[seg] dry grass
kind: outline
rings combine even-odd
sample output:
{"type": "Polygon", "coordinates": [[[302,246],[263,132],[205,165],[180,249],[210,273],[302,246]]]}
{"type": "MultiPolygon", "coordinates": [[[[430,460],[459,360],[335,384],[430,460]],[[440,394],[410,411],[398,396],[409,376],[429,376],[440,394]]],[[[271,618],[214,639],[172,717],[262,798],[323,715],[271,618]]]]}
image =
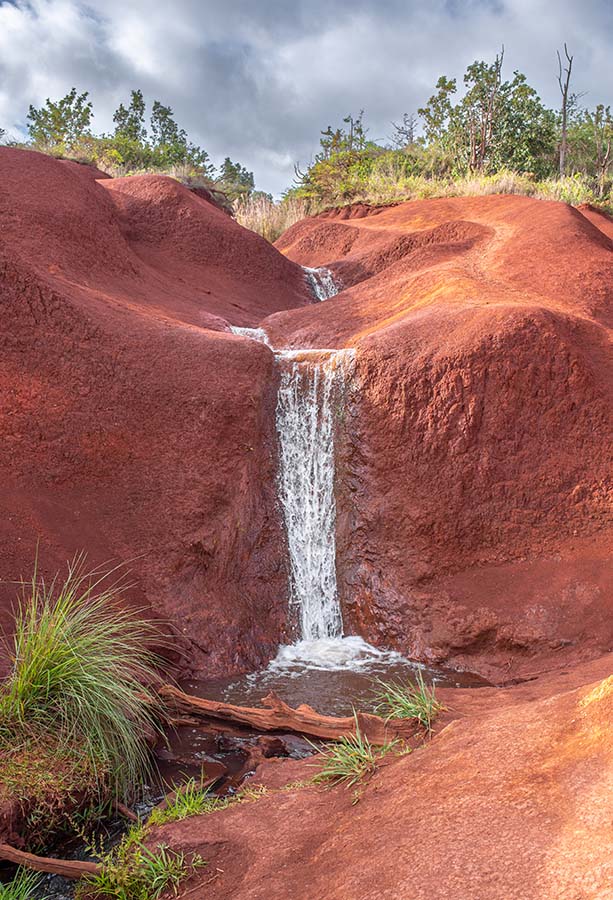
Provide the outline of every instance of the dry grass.
{"type": "Polygon", "coordinates": [[[305,200],[291,198],[277,202],[271,200],[267,197],[262,195],[239,200],[235,202],[234,209],[235,219],[243,226],[258,233],[272,243],[276,240],[292,225],[310,215],[313,211],[305,200]]]}

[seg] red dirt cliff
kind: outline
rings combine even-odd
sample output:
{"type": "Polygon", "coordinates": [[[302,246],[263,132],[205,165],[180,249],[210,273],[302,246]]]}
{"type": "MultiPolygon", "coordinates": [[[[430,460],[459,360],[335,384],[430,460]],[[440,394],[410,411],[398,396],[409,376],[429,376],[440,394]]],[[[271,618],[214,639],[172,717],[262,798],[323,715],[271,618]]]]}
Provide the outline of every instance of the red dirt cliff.
{"type": "Polygon", "coordinates": [[[35,153],[2,148],[0,152],[0,525],[0,611],[4,626],[16,592],[14,580],[31,575],[37,540],[44,573],[50,575],[78,550],[86,549],[92,564],[128,559],[137,584],[131,596],[184,635],[188,664],[212,672],[258,667],[273,654],[285,630],[287,604],[282,531],[276,506],[274,418],[275,388],[272,353],[265,347],[228,333],[228,323],[250,325],[272,311],[311,302],[300,268],[218,209],[169,178],[152,176],[96,181],[95,170],[35,153]]]}
{"type": "Polygon", "coordinates": [[[338,568],[346,623],[373,643],[392,645],[419,659],[451,663],[502,680],[607,650],[613,645],[612,505],[613,367],[610,338],[613,319],[613,249],[610,220],[599,213],[521,197],[499,196],[405,203],[393,208],[324,215],[295,224],[276,244],[289,257],[307,266],[328,265],[346,289],[321,305],[273,315],[263,323],[275,342],[292,346],[356,347],[352,397],[339,455],[338,568]]]}

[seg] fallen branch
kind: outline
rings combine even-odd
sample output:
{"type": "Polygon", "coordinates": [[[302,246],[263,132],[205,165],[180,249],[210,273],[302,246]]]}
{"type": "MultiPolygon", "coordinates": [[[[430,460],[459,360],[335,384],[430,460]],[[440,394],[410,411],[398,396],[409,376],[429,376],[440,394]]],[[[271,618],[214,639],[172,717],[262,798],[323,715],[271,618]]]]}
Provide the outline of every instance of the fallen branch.
{"type": "Polygon", "coordinates": [[[173,710],[180,714],[207,720],[217,720],[245,725],[259,731],[288,731],[319,739],[332,740],[355,733],[356,719],[361,733],[366,736],[373,745],[381,746],[398,737],[405,738],[414,733],[415,729],[414,723],[397,720],[385,720],[375,715],[357,712],[356,717],[333,717],[319,714],[308,705],[291,708],[272,692],[262,700],[263,708],[243,707],[196,697],[185,693],[170,685],[164,685],[159,690],[160,695],[173,710]]]}
{"type": "Polygon", "coordinates": [[[0,843],[0,859],[6,860],[21,866],[41,872],[59,875],[71,879],[76,879],[86,875],[95,875],[99,873],[101,868],[99,863],[71,860],[64,860],[37,856],[17,849],[5,843],[0,843]]]}

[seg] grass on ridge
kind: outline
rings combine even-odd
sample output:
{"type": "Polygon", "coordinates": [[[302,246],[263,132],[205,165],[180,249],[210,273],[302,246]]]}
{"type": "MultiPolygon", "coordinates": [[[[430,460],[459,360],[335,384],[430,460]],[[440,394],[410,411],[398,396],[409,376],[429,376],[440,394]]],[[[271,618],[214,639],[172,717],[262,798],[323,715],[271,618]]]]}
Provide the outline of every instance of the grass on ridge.
{"type": "Polygon", "coordinates": [[[435,685],[428,687],[424,681],[422,673],[418,670],[416,676],[415,683],[408,679],[404,682],[393,681],[387,682],[381,680],[377,682],[377,692],[375,698],[377,702],[376,712],[385,716],[387,720],[394,718],[399,719],[416,719],[430,734],[435,717],[445,708],[436,697],[435,685]]]}
{"type": "Polygon", "coordinates": [[[16,616],[11,674],[0,686],[0,748],[13,749],[17,743],[54,740],[70,757],[76,753],[87,761],[99,784],[112,787],[118,794],[123,794],[136,783],[150,764],[148,740],[158,728],[161,702],[150,686],[156,679],[157,657],[148,648],[156,637],[154,626],[117,605],[126,587],[125,581],[110,579],[114,572],[87,571],[83,554],[73,560],[63,583],[56,577],[48,585],[36,570],[22,597],[16,616]]]}
{"type": "Polygon", "coordinates": [[[229,799],[214,795],[209,789],[198,786],[195,779],[191,778],[177,790],[172,801],[163,809],[155,808],[148,819],[148,825],[161,825],[169,822],[178,821],[192,816],[203,815],[229,806],[229,799]]]}
{"type": "Polygon", "coordinates": [[[330,782],[334,784],[344,783],[347,787],[351,787],[374,773],[378,762],[394,746],[395,742],[376,748],[372,746],[367,736],[362,733],[358,723],[357,715],[354,714],[355,724],[355,734],[342,736],[339,740],[326,744],[319,752],[324,761],[323,766],[313,779],[314,783],[330,782]]]}

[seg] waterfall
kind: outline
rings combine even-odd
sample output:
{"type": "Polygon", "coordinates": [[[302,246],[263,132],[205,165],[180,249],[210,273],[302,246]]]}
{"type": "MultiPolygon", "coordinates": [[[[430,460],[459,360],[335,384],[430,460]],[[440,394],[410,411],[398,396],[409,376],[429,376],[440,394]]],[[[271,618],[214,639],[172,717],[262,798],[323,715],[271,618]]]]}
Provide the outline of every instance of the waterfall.
{"type": "Polygon", "coordinates": [[[287,534],[290,563],[290,597],[298,612],[302,641],[341,637],[343,631],[341,611],[337,593],[335,528],[336,508],[334,491],[335,459],[334,453],[335,407],[342,398],[343,375],[347,365],[353,358],[353,351],[286,351],[278,354],[281,375],[276,414],[276,424],[280,448],[279,488],[287,534]]]}
{"type": "Polygon", "coordinates": [[[343,623],[337,590],[335,525],[336,507],[334,490],[335,470],[335,420],[338,407],[342,404],[346,376],[351,372],[355,350],[309,349],[275,352],[264,329],[231,327],[235,334],[265,343],[273,350],[281,374],[276,409],[276,427],[280,448],[279,493],[287,535],[290,569],[290,601],[297,610],[301,639],[291,645],[282,645],[266,671],[271,677],[281,672],[299,674],[312,669],[331,671],[337,670],[367,671],[369,666],[396,664],[404,659],[397,653],[373,647],[357,636],[343,636],[343,623]]]}
{"type": "Polygon", "coordinates": [[[317,301],[321,301],[329,299],[339,293],[339,288],[330,270],[324,267],[316,268],[303,267],[307,281],[312,292],[317,301]]]}

